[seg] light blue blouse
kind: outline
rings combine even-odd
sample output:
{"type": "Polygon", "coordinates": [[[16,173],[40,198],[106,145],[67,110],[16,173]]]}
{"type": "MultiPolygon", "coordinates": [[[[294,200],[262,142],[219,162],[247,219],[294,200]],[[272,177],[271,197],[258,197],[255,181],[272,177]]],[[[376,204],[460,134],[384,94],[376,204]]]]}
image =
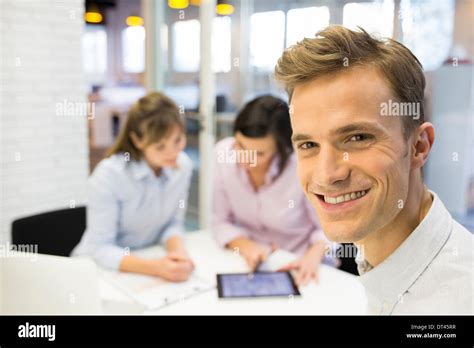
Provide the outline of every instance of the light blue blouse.
{"type": "Polygon", "coordinates": [[[184,232],[184,219],[192,173],[192,162],[183,151],[178,157],[177,168],[163,168],[158,178],[144,160],[138,161],[128,160],[123,154],[117,154],[103,160],[99,163],[88,181],[87,224],[87,228],[80,242],[72,252],[73,256],[90,255],[103,267],[118,269],[122,258],[134,249],[141,248],[159,243],[165,243],[171,236],[180,235],[184,232]]]}

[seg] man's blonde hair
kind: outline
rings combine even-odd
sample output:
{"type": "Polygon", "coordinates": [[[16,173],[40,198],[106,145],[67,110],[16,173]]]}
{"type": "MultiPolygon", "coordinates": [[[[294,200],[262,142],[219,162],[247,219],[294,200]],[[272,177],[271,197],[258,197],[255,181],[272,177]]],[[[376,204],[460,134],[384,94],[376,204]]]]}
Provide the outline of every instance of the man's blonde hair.
{"type": "Polygon", "coordinates": [[[330,26],[316,33],[315,38],[306,38],[285,51],[275,67],[275,78],[283,84],[289,94],[290,103],[295,86],[307,82],[324,75],[341,72],[355,66],[372,66],[376,67],[389,84],[394,96],[395,101],[405,103],[418,103],[420,112],[419,118],[403,117],[404,133],[406,139],[415,128],[424,122],[424,110],[423,105],[424,97],[425,79],[421,64],[409,49],[395,40],[374,38],[361,28],[357,32],[341,26],[330,26]]]}

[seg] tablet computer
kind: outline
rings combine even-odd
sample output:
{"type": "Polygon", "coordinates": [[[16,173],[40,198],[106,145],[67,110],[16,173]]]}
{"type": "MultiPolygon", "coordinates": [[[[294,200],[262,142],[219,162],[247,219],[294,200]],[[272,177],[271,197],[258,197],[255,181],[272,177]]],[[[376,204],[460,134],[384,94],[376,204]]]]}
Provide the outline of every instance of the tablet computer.
{"type": "Polygon", "coordinates": [[[217,274],[218,294],[219,298],[266,297],[287,297],[291,295],[298,296],[300,295],[299,291],[290,272],[256,272],[253,273],[217,274]]]}

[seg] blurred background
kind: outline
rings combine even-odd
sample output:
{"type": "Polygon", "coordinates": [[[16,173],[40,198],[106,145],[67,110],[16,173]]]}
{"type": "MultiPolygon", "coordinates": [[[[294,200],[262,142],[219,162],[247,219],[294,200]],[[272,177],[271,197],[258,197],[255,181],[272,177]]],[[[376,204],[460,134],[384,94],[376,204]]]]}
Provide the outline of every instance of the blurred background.
{"type": "Polygon", "coordinates": [[[194,161],[194,173],[187,215],[187,229],[192,230],[208,226],[210,210],[211,166],[210,152],[215,141],[232,134],[232,125],[238,109],[257,95],[271,93],[287,99],[283,90],[276,85],[272,75],[275,64],[284,49],[330,24],[342,24],[350,28],[361,27],[375,35],[394,38],[409,47],[424,65],[427,80],[426,97],[427,118],[436,125],[437,139],[425,173],[426,184],[439,195],[453,215],[469,229],[474,232],[474,84],[472,63],[474,58],[474,0],[397,0],[363,1],[349,0],[217,0],[0,0],[1,73],[0,78],[1,145],[0,150],[0,241],[9,241],[12,221],[21,217],[62,208],[72,208],[86,204],[85,190],[87,178],[116,137],[131,104],[150,90],[162,90],[176,101],[186,118],[188,141],[186,151],[194,161]]]}

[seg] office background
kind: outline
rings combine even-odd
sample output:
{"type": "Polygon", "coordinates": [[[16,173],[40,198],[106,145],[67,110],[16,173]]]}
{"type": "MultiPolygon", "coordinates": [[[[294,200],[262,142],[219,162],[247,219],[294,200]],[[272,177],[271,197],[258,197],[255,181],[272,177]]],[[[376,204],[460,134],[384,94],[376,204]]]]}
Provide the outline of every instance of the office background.
{"type": "Polygon", "coordinates": [[[0,0],[1,79],[0,84],[0,242],[10,241],[11,222],[21,217],[58,209],[76,207],[86,204],[85,189],[88,176],[113,141],[130,105],[148,90],[163,90],[176,101],[186,115],[188,139],[186,151],[192,158],[195,166],[187,215],[187,229],[193,230],[208,223],[211,178],[209,151],[215,141],[232,133],[232,123],[236,112],[245,102],[259,94],[270,93],[286,98],[284,91],[275,84],[272,75],[273,68],[283,49],[329,24],[341,24],[353,28],[360,26],[372,33],[395,38],[411,48],[425,67],[427,82],[426,95],[428,119],[435,123],[438,137],[425,173],[428,186],[438,193],[453,215],[474,232],[474,96],[472,63],[474,58],[474,0],[385,0],[381,1],[307,0],[233,0],[227,1],[165,0],[0,0]]]}

